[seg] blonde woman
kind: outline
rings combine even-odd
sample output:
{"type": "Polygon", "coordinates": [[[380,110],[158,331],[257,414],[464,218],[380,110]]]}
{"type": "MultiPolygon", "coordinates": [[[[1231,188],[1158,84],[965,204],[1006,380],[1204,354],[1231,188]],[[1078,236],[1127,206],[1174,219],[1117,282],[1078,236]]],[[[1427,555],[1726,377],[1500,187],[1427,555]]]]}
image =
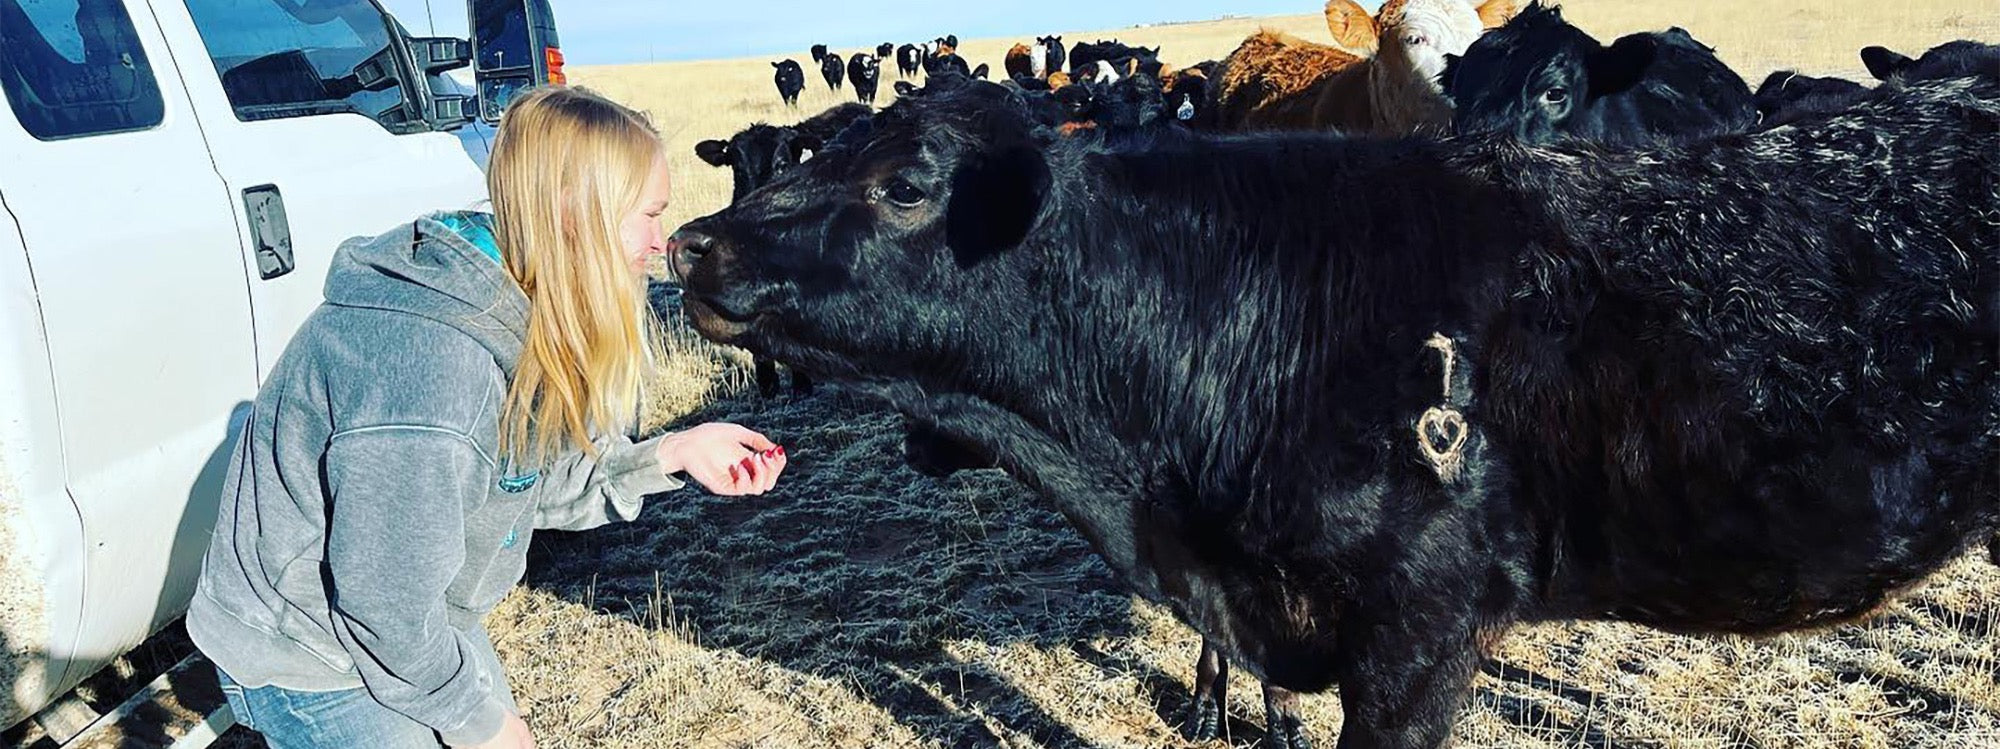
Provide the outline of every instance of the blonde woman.
{"type": "Polygon", "coordinates": [[[760,494],[772,488],[787,463],[781,447],[741,426],[712,423],[635,444],[626,438],[657,325],[644,301],[642,267],[664,248],[659,219],[670,193],[659,136],[638,114],[582,89],[545,88],[518,96],[504,115],[488,171],[493,213],[440,213],[338,251],[326,285],[326,301],[298,332],[260,393],[229,471],[216,530],[187,620],[188,634],[217,667],[235,717],[277,747],[531,747],[533,742],[480,620],[522,577],[529,537],[535,528],[583,529],[637,516],[643,497],[681,487],[680,473],[718,495],[760,494]]]}

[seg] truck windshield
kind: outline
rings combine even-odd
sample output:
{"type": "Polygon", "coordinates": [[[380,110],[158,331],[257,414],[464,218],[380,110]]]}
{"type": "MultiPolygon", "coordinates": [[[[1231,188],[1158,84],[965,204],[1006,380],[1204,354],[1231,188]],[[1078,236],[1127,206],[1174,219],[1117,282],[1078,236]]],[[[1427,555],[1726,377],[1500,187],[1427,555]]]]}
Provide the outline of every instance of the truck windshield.
{"type": "Polygon", "coordinates": [[[351,112],[369,116],[397,131],[411,124],[409,101],[385,16],[368,0],[187,0],[187,5],[238,118],[247,121],[351,112]]]}

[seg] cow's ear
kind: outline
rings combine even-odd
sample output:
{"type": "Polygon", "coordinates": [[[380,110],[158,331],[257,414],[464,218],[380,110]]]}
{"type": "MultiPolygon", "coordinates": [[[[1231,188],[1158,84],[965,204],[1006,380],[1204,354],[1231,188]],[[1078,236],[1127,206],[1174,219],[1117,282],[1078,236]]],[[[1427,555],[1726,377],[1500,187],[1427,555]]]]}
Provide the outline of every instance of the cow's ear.
{"type": "Polygon", "coordinates": [[[1657,53],[1657,43],[1650,34],[1632,34],[1620,38],[1611,46],[1592,53],[1586,61],[1590,97],[1594,98],[1630,90],[1642,80],[1657,53]]]}
{"type": "Polygon", "coordinates": [[[1372,56],[1377,49],[1380,30],[1374,17],[1354,0],[1330,0],[1326,5],[1324,11],[1325,20],[1336,45],[1346,51],[1363,56],[1372,56]]]}
{"type": "Polygon", "coordinates": [[[1501,27],[1517,13],[1518,5],[1515,0],[1486,0],[1477,7],[1477,13],[1484,29],[1492,29],[1501,27]]]}
{"type": "Polygon", "coordinates": [[[1001,148],[960,169],[953,179],[950,201],[946,211],[946,240],[960,268],[969,268],[990,257],[1018,246],[1026,237],[1040,214],[1050,186],[1050,170],[1041,152],[1026,140],[1001,148]]]}
{"type": "Polygon", "coordinates": [[[1869,73],[1879,80],[1887,80],[1901,72],[1914,61],[1909,57],[1880,46],[1870,46],[1861,50],[1860,55],[1869,73]]]}
{"type": "Polygon", "coordinates": [[[733,162],[733,154],[729,146],[728,142],[720,140],[705,140],[698,143],[695,148],[696,155],[703,161],[715,167],[730,166],[733,162]]]}
{"type": "Polygon", "coordinates": [[[774,68],[778,68],[782,67],[782,63],[778,61],[773,61],[770,65],[774,68]]]}

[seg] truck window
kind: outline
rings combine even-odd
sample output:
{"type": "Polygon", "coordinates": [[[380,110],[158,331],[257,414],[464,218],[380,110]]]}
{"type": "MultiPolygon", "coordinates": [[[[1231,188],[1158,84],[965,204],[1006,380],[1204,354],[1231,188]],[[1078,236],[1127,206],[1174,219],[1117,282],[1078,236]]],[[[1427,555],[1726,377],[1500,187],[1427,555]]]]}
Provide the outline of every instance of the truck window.
{"type": "Polygon", "coordinates": [[[187,0],[187,5],[239,121],[250,121],[353,112],[375,119],[395,133],[426,129],[411,102],[398,46],[392,45],[388,18],[369,0],[187,0]]]}
{"type": "Polygon", "coordinates": [[[161,124],[165,103],[129,15],[120,0],[0,0],[0,85],[17,120],[34,138],[48,140],[138,130],[161,124]]]}

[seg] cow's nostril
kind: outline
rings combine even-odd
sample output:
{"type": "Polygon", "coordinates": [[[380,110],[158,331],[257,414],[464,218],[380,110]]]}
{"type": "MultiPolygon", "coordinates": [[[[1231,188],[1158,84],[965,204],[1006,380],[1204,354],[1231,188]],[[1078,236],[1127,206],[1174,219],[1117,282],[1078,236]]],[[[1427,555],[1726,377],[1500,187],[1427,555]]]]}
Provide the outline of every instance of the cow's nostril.
{"type": "Polygon", "coordinates": [[[669,240],[669,251],[675,254],[685,254],[695,258],[704,257],[714,249],[714,238],[702,233],[688,230],[681,230],[672,235],[669,240]]]}

